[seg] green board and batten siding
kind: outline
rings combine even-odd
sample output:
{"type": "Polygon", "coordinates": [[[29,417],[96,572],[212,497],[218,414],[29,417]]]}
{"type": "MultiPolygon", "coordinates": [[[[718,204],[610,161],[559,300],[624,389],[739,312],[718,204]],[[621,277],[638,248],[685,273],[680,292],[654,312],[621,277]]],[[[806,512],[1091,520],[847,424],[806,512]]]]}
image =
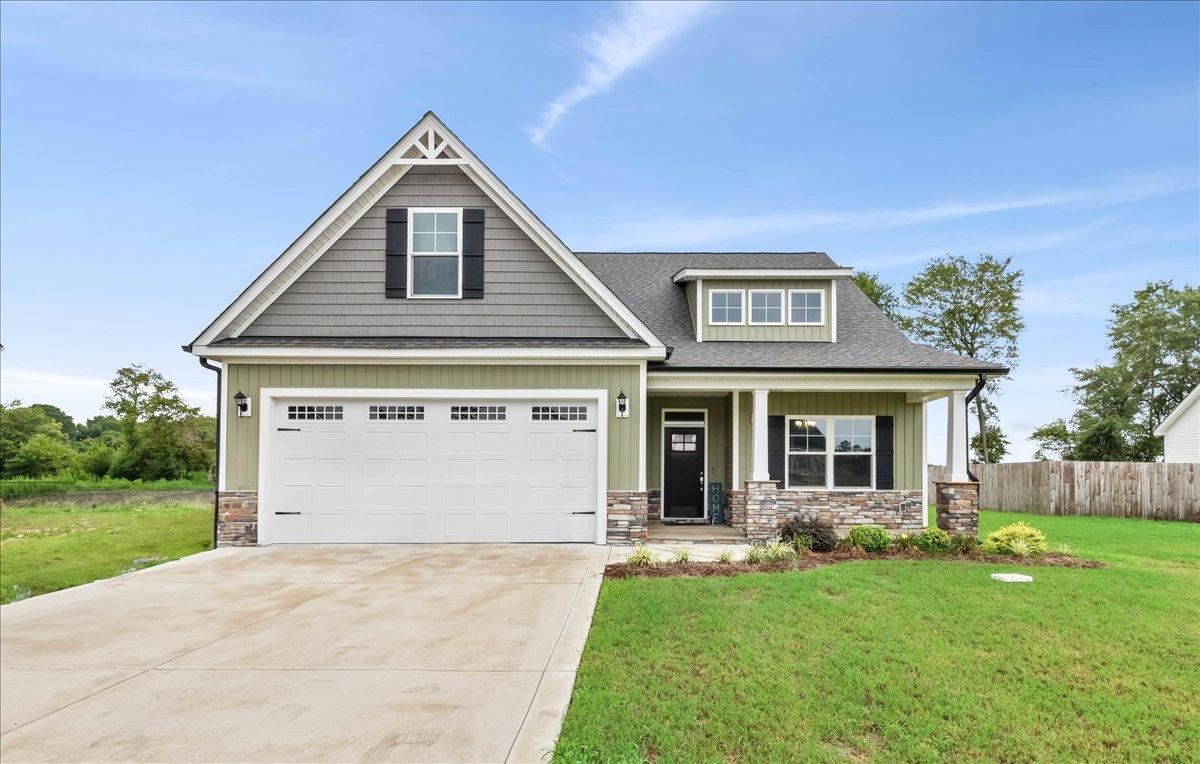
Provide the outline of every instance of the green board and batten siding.
{"type": "Polygon", "coordinates": [[[662,442],[662,409],[703,409],[707,411],[707,430],[706,434],[708,457],[708,482],[720,482],[725,485],[727,478],[727,405],[728,397],[700,396],[671,396],[667,397],[649,397],[647,403],[648,416],[647,425],[647,489],[661,491],[662,442]]]}
{"type": "MultiPolygon", "coordinates": [[[[776,280],[732,280],[704,279],[703,284],[704,292],[702,306],[704,324],[703,337],[705,341],[805,341],[828,342],[832,340],[831,323],[831,283],[829,279],[815,280],[780,279],[776,280]],[[784,321],[788,316],[788,303],[787,290],[820,290],[824,292],[825,322],[820,326],[749,325],[749,290],[784,290],[784,321]],[[713,325],[709,322],[710,292],[723,289],[745,290],[746,294],[745,311],[746,324],[733,326],[713,325]]],[[[689,291],[689,304],[694,305],[694,291],[689,291]]]]}
{"type": "MultiPolygon", "coordinates": [[[[809,392],[772,392],[768,399],[768,415],[889,415],[894,417],[895,487],[899,490],[923,490],[922,452],[923,422],[922,405],[918,403],[907,403],[905,393],[875,392],[845,392],[831,393],[809,392]]],[[[752,393],[744,390],[740,395],[739,427],[740,477],[744,482],[751,475],[752,455],[752,393]]]]}
{"type": "Polygon", "coordinates": [[[233,395],[240,390],[256,403],[252,417],[228,417],[225,447],[226,461],[226,490],[257,490],[259,417],[268,414],[257,410],[261,388],[379,388],[402,389],[603,389],[609,390],[608,485],[609,490],[636,490],[638,482],[638,433],[640,390],[640,367],[636,365],[475,365],[297,364],[245,364],[231,363],[227,365],[227,397],[223,411],[234,411],[233,395]],[[628,418],[615,418],[615,398],[622,390],[629,397],[630,413],[628,418]]]}

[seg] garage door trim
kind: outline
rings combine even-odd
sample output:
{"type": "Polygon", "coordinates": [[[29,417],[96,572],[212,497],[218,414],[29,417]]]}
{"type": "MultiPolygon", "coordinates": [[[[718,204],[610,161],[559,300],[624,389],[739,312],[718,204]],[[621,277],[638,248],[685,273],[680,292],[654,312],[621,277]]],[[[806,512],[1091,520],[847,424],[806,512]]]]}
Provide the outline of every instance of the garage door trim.
{"type": "Polygon", "coordinates": [[[258,537],[261,543],[270,543],[271,504],[269,471],[272,423],[276,399],[410,399],[445,400],[450,399],[539,401],[570,400],[595,402],[597,427],[595,544],[606,545],[607,515],[607,409],[608,391],[603,389],[433,389],[371,388],[264,388],[260,390],[259,410],[258,499],[258,537]]]}

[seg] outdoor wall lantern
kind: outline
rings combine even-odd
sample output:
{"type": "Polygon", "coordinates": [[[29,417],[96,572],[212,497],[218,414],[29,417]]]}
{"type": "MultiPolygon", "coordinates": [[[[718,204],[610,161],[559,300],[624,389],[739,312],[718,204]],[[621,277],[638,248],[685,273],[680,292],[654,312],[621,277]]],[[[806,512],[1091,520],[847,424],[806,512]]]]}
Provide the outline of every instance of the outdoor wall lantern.
{"type": "Polygon", "coordinates": [[[627,418],[629,414],[628,403],[628,398],[623,390],[617,395],[616,402],[617,406],[616,411],[617,418],[627,418]]]}
{"type": "Polygon", "coordinates": [[[237,410],[237,415],[240,417],[248,417],[251,415],[250,402],[247,396],[239,390],[234,396],[234,400],[237,410]]]}

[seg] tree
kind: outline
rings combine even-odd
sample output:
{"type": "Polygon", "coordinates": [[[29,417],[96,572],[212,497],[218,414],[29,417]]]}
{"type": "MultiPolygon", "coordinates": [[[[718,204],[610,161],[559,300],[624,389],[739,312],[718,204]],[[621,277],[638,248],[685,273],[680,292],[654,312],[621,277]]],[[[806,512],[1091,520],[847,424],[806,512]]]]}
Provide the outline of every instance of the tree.
{"type": "Polygon", "coordinates": [[[60,474],[71,470],[74,465],[75,453],[63,437],[40,433],[31,437],[21,445],[5,465],[5,475],[13,476],[41,477],[60,474]]]}
{"type": "Polygon", "coordinates": [[[110,385],[110,393],[103,406],[117,415],[126,438],[132,442],[137,439],[137,426],[142,423],[177,421],[199,414],[199,409],[185,404],[175,384],[165,378],[161,373],[138,364],[133,364],[118,370],[110,385]]]}
{"type": "Polygon", "coordinates": [[[88,418],[84,424],[77,425],[77,437],[79,441],[102,437],[109,433],[121,433],[121,422],[114,417],[106,415],[98,415],[88,418]]]}
{"type": "Polygon", "coordinates": [[[1063,458],[1118,461],[1150,461],[1162,455],[1162,440],[1152,432],[1200,381],[1200,287],[1174,288],[1171,282],[1152,282],[1134,292],[1132,303],[1113,306],[1113,315],[1108,324],[1108,336],[1113,355],[1112,363],[1071,369],[1077,383],[1069,390],[1077,405],[1069,421],[1058,420],[1037,430],[1054,435],[1059,447],[1054,448],[1063,458]]]}
{"type": "Polygon", "coordinates": [[[977,462],[994,463],[1001,461],[1009,452],[1008,448],[1009,442],[998,424],[989,424],[985,441],[978,433],[970,438],[970,445],[973,460],[977,462]]]}
{"type": "Polygon", "coordinates": [[[69,441],[75,441],[77,438],[77,425],[71,416],[58,407],[50,404],[35,403],[31,404],[31,408],[35,408],[41,410],[49,417],[59,423],[62,431],[69,441]]]}
{"type": "Polygon", "coordinates": [[[1049,460],[1052,456],[1062,460],[1074,460],[1075,434],[1066,421],[1060,418],[1048,424],[1037,428],[1032,432],[1030,439],[1036,443],[1038,447],[1034,454],[1034,460],[1049,460]]]}
{"type": "MultiPolygon", "coordinates": [[[[984,253],[975,260],[949,255],[932,261],[906,285],[903,294],[905,311],[897,319],[898,326],[915,341],[987,362],[1002,363],[1012,368],[1018,357],[1017,340],[1025,325],[1018,308],[1022,285],[1022,271],[1011,268],[1011,258],[1000,259],[984,253]]],[[[996,380],[989,380],[986,388],[975,399],[983,457],[989,456],[993,450],[987,445],[989,404],[998,391],[996,380]]]]}
{"type": "Polygon", "coordinates": [[[213,460],[215,433],[212,418],[200,416],[199,409],[185,404],[175,385],[158,372],[137,364],[119,369],[110,385],[110,393],[104,406],[116,414],[126,443],[113,458],[110,471],[113,476],[153,480],[181,478],[194,471],[206,471],[213,460]]]}
{"type": "Polygon", "coordinates": [[[42,435],[61,440],[65,440],[60,424],[50,417],[41,409],[34,406],[23,406],[19,400],[14,400],[7,404],[0,403],[0,473],[7,474],[9,461],[29,439],[37,435],[42,435]]]}
{"type": "Polygon", "coordinates": [[[894,322],[899,312],[899,299],[891,286],[885,282],[876,274],[864,271],[856,271],[851,278],[864,294],[894,322]]]}
{"type": "Polygon", "coordinates": [[[116,456],[121,450],[124,444],[124,438],[117,432],[109,432],[99,437],[91,438],[81,442],[76,461],[78,469],[84,474],[99,479],[109,474],[116,456]]]}

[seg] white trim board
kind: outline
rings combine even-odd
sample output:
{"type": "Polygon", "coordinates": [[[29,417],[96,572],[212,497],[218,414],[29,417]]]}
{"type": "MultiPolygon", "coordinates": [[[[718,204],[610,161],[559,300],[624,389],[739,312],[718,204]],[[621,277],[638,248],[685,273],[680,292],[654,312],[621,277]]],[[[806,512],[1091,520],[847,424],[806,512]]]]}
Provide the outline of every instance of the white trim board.
{"type": "Polygon", "coordinates": [[[836,267],[832,268],[777,268],[738,269],[734,268],[716,269],[684,268],[674,275],[673,282],[678,283],[706,278],[731,279],[826,278],[833,278],[852,275],[854,269],[846,267],[836,267]]]}
{"type": "Polygon", "coordinates": [[[214,359],[231,358],[248,364],[253,358],[261,362],[274,362],[284,359],[311,361],[345,362],[360,359],[433,361],[454,360],[471,363],[511,359],[542,360],[660,360],[665,357],[665,348],[557,348],[519,347],[397,349],[367,348],[275,347],[201,346],[192,347],[193,354],[214,359]]]}
{"type": "Polygon", "coordinates": [[[279,399],[411,399],[416,398],[442,400],[458,398],[496,400],[587,400],[596,404],[597,460],[597,496],[595,544],[604,546],[607,542],[608,405],[608,389],[440,389],[342,388],[261,388],[259,398],[258,490],[258,508],[259,538],[269,535],[263,532],[265,518],[270,518],[269,474],[271,433],[273,425],[274,402],[279,399]]]}
{"type": "MultiPolygon", "coordinates": [[[[360,197],[394,167],[402,168],[396,180],[414,164],[455,164],[507,215],[615,322],[633,336],[639,337],[656,349],[664,345],[643,322],[544,225],[432,112],[428,112],[345,192],[195,339],[194,346],[206,346],[228,329],[235,337],[272,302],[267,300],[236,326],[231,326],[246,308],[268,289],[275,279],[304,253],[310,244],[324,236],[321,246],[309,254],[309,259],[275,295],[280,294],[292,281],[327,250],[344,230],[378,199],[367,203],[360,197]],[[339,217],[352,209],[354,213],[337,232],[328,230],[339,217]]],[[[192,354],[200,355],[193,346],[192,354]]]]}
{"type": "Polygon", "coordinates": [[[970,391],[976,382],[976,376],[934,375],[802,373],[790,374],[721,373],[699,374],[681,372],[652,372],[648,374],[647,384],[650,392],[750,391],[754,390],[787,391],[814,391],[833,392],[856,391],[905,392],[919,397],[914,402],[941,397],[954,390],[970,391]]]}

